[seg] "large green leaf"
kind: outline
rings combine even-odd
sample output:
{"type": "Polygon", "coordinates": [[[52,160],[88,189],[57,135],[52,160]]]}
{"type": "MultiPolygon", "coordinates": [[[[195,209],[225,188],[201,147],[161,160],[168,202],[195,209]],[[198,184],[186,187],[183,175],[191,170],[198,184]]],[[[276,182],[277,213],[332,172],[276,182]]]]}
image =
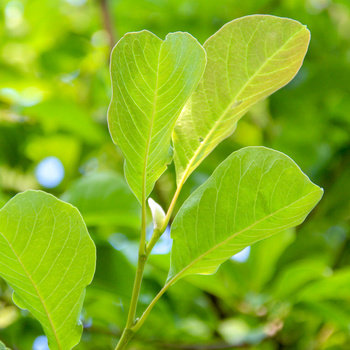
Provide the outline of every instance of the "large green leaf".
{"type": "Polygon", "coordinates": [[[205,42],[204,47],[207,53],[208,62],[202,80],[186,104],[175,126],[173,138],[175,152],[174,157],[177,175],[177,184],[183,183],[193,171],[201,162],[222,140],[226,138],[235,130],[237,121],[245,114],[252,105],[265,98],[288,83],[298,71],[302,63],[308,47],[310,34],[306,27],[293,20],[265,15],[255,15],[238,19],[228,23],[205,42]]]}
{"type": "Polygon", "coordinates": [[[17,195],[6,204],[0,211],[0,275],[14,290],[13,298],[16,304],[23,309],[27,309],[39,320],[47,336],[51,350],[69,350],[79,342],[82,331],[79,319],[85,293],[85,288],[92,280],[95,268],[95,246],[77,209],[70,205],[57,199],[53,196],[40,191],[27,191],[17,195]]]}
{"type": "Polygon", "coordinates": [[[118,43],[112,52],[111,65],[111,73],[113,93],[108,115],[109,128],[113,140],[121,149],[126,159],[125,168],[125,177],[136,196],[141,202],[143,194],[146,198],[153,188],[155,182],[165,170],[172,157],[172,151],[170,145],[171,135],[177,118],[188,98],[200,81],[206,64],[205,51],[193,37],[187,33],[170,33],[163,41],[153,34],[145,30],[140,32],[126,34],[118,43]]]}
{"type": "Polygon", "coordinates": [[[234,153],[229,157],[217,168],[212,176],[189,197],[180,210],[173,223],[171,232],[173,241],[169,279],[174,281],[183,276],[190,274],[212,274],[218,269],[219,265],[246,247],[260,240],[301,223],[320,199],[323,193],[322,189],[312,183],[308,178],[290,158],[279,152],[262,147],[248,147],[234,153]]]}

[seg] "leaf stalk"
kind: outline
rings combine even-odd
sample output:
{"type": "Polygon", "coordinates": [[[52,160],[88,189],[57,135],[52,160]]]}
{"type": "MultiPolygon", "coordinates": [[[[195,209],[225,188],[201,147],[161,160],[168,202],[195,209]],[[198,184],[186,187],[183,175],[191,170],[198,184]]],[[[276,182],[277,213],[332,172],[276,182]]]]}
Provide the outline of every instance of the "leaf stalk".
{"type": "Polygon", "coordinates": [[[142,203],[142,221],[141,236],[139,250],[139,255],[135,279],[132,294],[128,316],[125,328],[115,350],[123,350],[126,346],[134,334],[142,325],[155,304],[170,286],[173,281],[169,281],[162,289],[147,308],[140,319],[135,322],[136,311],[143,277],[144,270],[147,260],[155,245],[166,229],[168,225],[174,209],[177,200],[183,185],[184,181],[178,186],[165,217],[163,226],[159,229],[154,229],[152,236],[147,245],[146,242],[146,200],[144,197],[142,203]]]}

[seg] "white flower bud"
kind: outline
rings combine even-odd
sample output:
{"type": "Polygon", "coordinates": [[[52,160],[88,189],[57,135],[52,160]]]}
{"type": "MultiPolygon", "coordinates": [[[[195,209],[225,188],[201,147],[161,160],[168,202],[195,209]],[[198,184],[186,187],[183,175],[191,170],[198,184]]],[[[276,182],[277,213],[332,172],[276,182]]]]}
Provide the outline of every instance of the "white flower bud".
{"type": "Polygon", "coordinates": [[[164,211],[161,206],[157,203],[151,198],[149,198],[148,201],[149,206],[151,210],[153,219],[154,227],[154,229],[160,229],[163,225],[165,217],[166,216],[164,211]]]}

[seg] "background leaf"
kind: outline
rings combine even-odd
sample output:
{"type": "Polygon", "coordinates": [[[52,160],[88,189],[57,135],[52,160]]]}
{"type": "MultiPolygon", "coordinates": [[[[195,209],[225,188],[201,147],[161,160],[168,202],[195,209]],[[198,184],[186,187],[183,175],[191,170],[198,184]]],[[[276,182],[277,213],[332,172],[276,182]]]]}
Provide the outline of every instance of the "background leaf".
{"type": "Polygon", "coordinates": [[[296,294],[296,298],[300,301],[318,302],[324,300],[332,300],[337,299],[342,300],[349,300],[350,296],[350,268],[348,267],[343,269],[342,269],[333,274],[329,273],[331,275],[325,278],[313,282],[308,284],[296,294]]]}
{"type": "Polygon", "coordinates": [[[286,247],[290,245],[295,238],[295,229],[288,229],[281,233],[273,236],[268,239],[265,239],[253,245],[250,252],[250,258],[247,262],[252,276],[253,272],[255,277],[251,278],[250,285],[251,290],[260,291],[265,290],[266,283],[269,281],[276,271],[278,260],[285,251],[286,247]]]}
{"type": "Polygon", "coordinates": [[[260,240],[301,223],[320,199],[323,193],[322,189],[312,183],[308,178],[290,158],[279,152],[261,147],[249,147],[234,153],[218,167],[212,176],[190,196],[181,208],[172,225],[172,233],[173,243],[171,259],[171,265],[168,280],[176,280],[181,277],[190,274],[213,274],[222,263],[244,248],[260,240]]]}
{"type": "Polygon", "coordinates": [[[297,73],[302,63],[309,44],[310,34],[306,27],[293,20],[265,15],[254,15],[238,19],[228,23],[205,42],[204,47],[207,53],[208,62],[202,80],[186,104],[175,126],[173,137],[175,154],[174,155],[176,170],[177,184],[184,182],[193,171],[212,150],[235,130],[237,121],[243,116],[252,105],[265,98],[288,83],[297,73]]]}
{"type": "Polygon", "coordinates": [[[79,342],[82,330],[79,319],[85,293],[85,288],[92,280],[95,268],[95,248],[80,214],[74,207],[57,199],[53,196],[40,191],[28,191],[17,195],[0,210],[0,275],[14,290],[13,300],[21,309],[27,309],[39,320],[47,336],[51,350],[63,350],[70,349],[79,342]]]}
{"type": "Polygon", "coordinates": [[[113,95],[109,110],[108,117],[110,132],[113,140],[121,149],[126,159],[125,166],[125,176],[131,188],[141,203],[142,197],[142,190],[145,185],[145,197],[147,197],[153,188],[155,182],[164,171],[172,158],[170,143],[171,135],[176,119],[189,96],[197,85],[203,73],[206,61],[204,50],[194,38],[187,33],[174,33],[168,34],[164,42],[148,31],[126,34],[113,49],[111,61],[111,72],[113,91],[113,95]]]}
{"type": "Polygon", "coordinates": [[[129,188],[121,175],[112,171],[105,171],[89,174],[76,180],[62,196],[63,200],[68,202],[77,207],[82,215],[87,225],[102,225],[115,224],[119,226],[124,226],[139,227],[140,208],[134,196],[130,193],[129,188]]]}

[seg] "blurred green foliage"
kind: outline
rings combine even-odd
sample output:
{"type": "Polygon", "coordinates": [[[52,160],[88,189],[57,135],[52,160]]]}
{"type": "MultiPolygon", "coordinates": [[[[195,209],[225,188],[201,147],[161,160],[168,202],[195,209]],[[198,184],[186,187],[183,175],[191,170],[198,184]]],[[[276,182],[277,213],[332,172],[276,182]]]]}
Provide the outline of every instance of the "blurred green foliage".
{"type": "MultiPolygon", "coordinates": [[[[309,52],[300,73],[289,85],[258,105],[240,121],[236,132],[216,149],[187,181],[179,203],[211,174],[215,167],[233,151],[248,145],[265,145],[284,152],[293,158],[313,181],[326,190],[323,199],[304,224],[295,231],[289,231],[252,246],[249,257],[245,262],[230,260],[213,276],[193,276],[176,283],[161,300],[131,345],[131,349],[216,348],[245,344],[250,349],[268,350],[283,349],[297,350],[312,349],[345,350],[350,348],[350,86],[350,2],[346,0],[79,0],[0,0],[0,206],[16,193],[29,188],[42,188],[76,205],[81,211],[98,248],[97,274],[94,282],[88,289],[82,317],[85,329],[82,341],[77,349],[112,349],[125,322],[128,299],[132,288],[139,231],[139,206],[122,178],[123,158],[110,139],[106,122],[106,115],[111,93],[108,68],[110,49],[125,32],[148,29],[162,38],[170,31],[188,31],[202,43],[225,23],[235,18],[256,13],[264,13],[293,18],[307,25],[312,34],[309,52]],[[57,157],[64,167],[64,179],[51,188],[44,187],[38,165],[48,157],[57,157]]],[[[29,350],[44,332],[30,314],[14,306],[9,288],[0,281],[0,338],[9,348],[29,350]]],[[[158,291],[166,278],[169,262],[169,242],[165,237],[158,245],[147,269],[141,299],[140,312],[158,291]]],[[[164,208],[168,206],[175,187],[173,166],[161,178],[152,195],[164,208]]],[[[52,168],[48,174],[55,177],[59,170],[52,168]]]]}

